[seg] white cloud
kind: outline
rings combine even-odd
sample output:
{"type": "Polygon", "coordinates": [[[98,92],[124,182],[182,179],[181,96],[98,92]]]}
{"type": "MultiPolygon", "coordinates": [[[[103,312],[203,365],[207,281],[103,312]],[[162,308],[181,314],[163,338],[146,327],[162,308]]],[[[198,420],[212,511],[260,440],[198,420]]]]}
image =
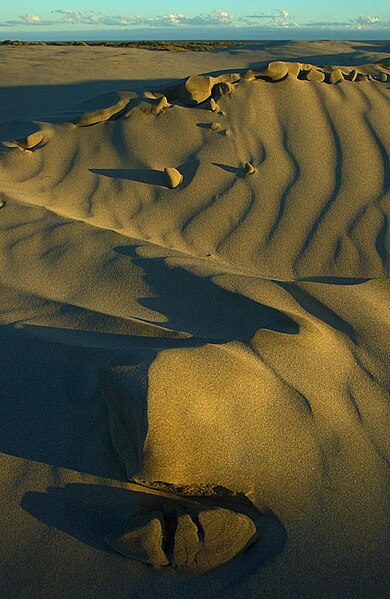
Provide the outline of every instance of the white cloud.
{"type": "Polygon", "coordinates": [[[0,22],[0,26],[11,27],[16,25],[29,26],[42,26],[51,24],[51,21],[42,20],[40,16],[33,14],[25,14],[27,15],[22,15],[17,18],[19,19],[4,21],[6,22],[0,22]]]}
{"type": "Polygon", "coordinates": [[[355,19],[355,22],[362,25],[368,25],[378,23],[378,25],[381,21],[378,16],[373,16],[361,15],[355,19]]]}
{"type": "Polygon", "coordinates": [[[390,28],[390,20],[383,20],[376,16],[361,15],[353,19],[349,19],[348,21],[310,21],[304,24],[307,27],[317,28],[340,29],[340,28],[350,30],[363,29],[390,28]]]}
{"type": "Polygon", "coordinates": [[[292,25],[288,21],[289,15],[289,11],[284,9],[277,9],[274,13],[266,14],[267,13],[255,14],[247,15],[243,17],[239,17],[239,20],[250,26],[254,26],[264,22],[268,21],[267,25],[284,26],[288,24],[292,25]]]}
{"type": "Polygon", "coordinates": [[[116,15],[110,16],[97,12],[91,11],[83,13],[78,11],[72,11],[64,9],[58,9],[51,12],[60,17],[52,24],[90,25],[117,26],[135,26],[140,25],[152,27],[170,27],[193,26],[209,26],[213,25],[224,26],[230,25],[234,19],[233,15],[225,11],[213,11],[206,15],[199,15],[191,17],[187,17],[182,13],[171,13],[164,15],[152,17],[145,17],[141,15],[116,15]]]}
{"type": "Polygon", "coordinates": [[[24,18],[25,22],[28,23],[33,24],[37,24],[41,22],[41,18],[37,15],[32,14],[28,14],[23,17],[19,17],[22,18],[24,18]]]}
{"type": "Polygon", "coordinates": [[[390,28],[390,21],[381,19],[377,16],[362,15],[345,21],[307,21],[299,24],[293,21],[288,10],[280,8],[271,13],[253,14],[242,16],[236,16],[224,10],[214,10],[207,14],[201,14],[193,16],[187,16],[183,13],[171,13],[149,17],[141,15],[108,15],[95,11],[85,11],[58,9],[51,11],[52,19],[43,19],[38,15],[32,13],[20,16],[16,19],[0,22],[0,27],[46,27],[50,26],[65,27],[77,27],[103,29],[107,27],[130,28],[177,28],[238,27],[248,27],[253,31],[256,27],[266,30],[270,29],[274,30],[287,28],[296,29],[303,27],[318,29],[345,29],[349,30],[364,29],[390,28]]]}

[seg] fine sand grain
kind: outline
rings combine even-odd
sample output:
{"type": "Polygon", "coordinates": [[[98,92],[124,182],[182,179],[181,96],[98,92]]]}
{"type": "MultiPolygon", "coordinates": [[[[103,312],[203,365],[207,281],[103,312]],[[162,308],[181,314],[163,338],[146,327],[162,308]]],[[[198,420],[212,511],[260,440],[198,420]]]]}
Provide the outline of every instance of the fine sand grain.
{"type": "Polygon", "coordinates": [[[387,597],[390,592],[390,406],[389,401],[390,298],[390,50],[385,43],[333,42],[256,43],[246,48],[220,50],[216,53],[176,52],[117,47],[1,46],[0,129],[0,189],[1,441],[0,597],[11,598],[225,597],[238,598],[387,597]]]}

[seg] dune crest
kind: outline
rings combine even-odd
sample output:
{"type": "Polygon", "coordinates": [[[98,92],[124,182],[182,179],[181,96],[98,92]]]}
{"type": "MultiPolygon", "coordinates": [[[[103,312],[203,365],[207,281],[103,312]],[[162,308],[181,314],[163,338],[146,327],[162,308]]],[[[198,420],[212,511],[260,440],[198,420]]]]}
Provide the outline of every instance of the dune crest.
{"type": "Polygon", "coordinates": [[[390,184],[389,53],[385,42],[313,42],[257,43],[256,48],[217,50],[213,56],[190,52],[173,54],[109,47],[11,47],[0,50],[21,59],[16,85],[26,85],[13,111],[8,107],[0,127],[0,310],[2,355],[1,450],[4,509],[2,563],[7,596],[50,595],[123,598],[138,594],[175,598],[216,596],[385,597],[388,590],[388,557],[390,550],[390,443],[389,360],[390,184]],[[30,82],[28,65],[42,51],[55,84],[30,82]],[[80,81],[72,82],[74,64],[80,81]],[[81,55],[89,65],[76,62],[81,55]]]}

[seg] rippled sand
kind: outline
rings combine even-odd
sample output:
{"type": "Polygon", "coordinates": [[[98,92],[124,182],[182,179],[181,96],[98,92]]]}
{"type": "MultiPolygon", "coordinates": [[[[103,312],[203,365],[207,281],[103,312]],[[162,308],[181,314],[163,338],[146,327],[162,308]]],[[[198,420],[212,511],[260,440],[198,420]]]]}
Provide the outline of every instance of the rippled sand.
{"type": "Polygon", "coordinates": [[[65,597],[212,597],[380,597],[389,593],[390,508],[389,493],[390,201],[390,51],[368,43],[294,42],[200,55],[113,48],[14,47],[0,50],[15,67],[4,67],[0,98],[15,97],[0,114],[0,296],[3,396],[0,404],[3,511],[1,556],[5,596],[65,597]],[[47,67],[35,77],[31,70],[42,63],[47,67]],[[80,58],[72,74],[69,61],[80,58]]]}

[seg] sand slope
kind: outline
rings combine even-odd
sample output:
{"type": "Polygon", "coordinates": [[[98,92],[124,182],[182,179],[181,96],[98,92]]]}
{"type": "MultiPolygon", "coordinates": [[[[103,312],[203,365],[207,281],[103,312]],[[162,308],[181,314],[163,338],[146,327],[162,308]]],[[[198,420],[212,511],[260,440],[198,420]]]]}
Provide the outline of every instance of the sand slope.
{"type": "MultiPolygon", "coordinates": [[[[299,62],[292,44],[289,63],[261,64],[250,72],[236,64],[206,76],[125,87],[35,114],[36,119],[4,124],[1,154],[0,254],[4,400],[1,409],[3,426],[4,500],[8,516],[2,533],[20,565],[3,560],[8,576],[3,584],[7,596],[22,596],[28,585],[44,596],[105,597],[115,589],[116,596],[181,596],[185,593],[239,597],[385,596],[389,588],[389,351],[390,181],[389,68],[367,61],[299,62]],[[188,578],[168,566],[160,572],[110,551],[104,539],[133,552],[132,537],[125,537],[127,520],[139,507],[153,514],[165,513],[160,493],[126,481],[134,477],[147,482],[166,481],[178,488],[190,485],[192,496],[217,485],[247,495],[242,513],[256,520],[258,537],[244,553],[206,574],[188,578]],[[173,190],[164,170],[174,168],[184,177],[173,190]],[[55,564],[58,576],[52,578],[48,564],[55,564]]],[[[193,525],[181,511],[187,505],[179,493],[177,517],[187,543],[172,551],[172,563],[187,563],[193,525]]],[[[229,497],[209,520],[205,510],[205,548],[218,514],[238,511],[229,497]]],[[[163,560],[170,548],[150,542],[146,560],[163,560]]],[[[153,526],[144,530],[147,540],[159,535],[161,516],[154,516],[153,526]]]]}

